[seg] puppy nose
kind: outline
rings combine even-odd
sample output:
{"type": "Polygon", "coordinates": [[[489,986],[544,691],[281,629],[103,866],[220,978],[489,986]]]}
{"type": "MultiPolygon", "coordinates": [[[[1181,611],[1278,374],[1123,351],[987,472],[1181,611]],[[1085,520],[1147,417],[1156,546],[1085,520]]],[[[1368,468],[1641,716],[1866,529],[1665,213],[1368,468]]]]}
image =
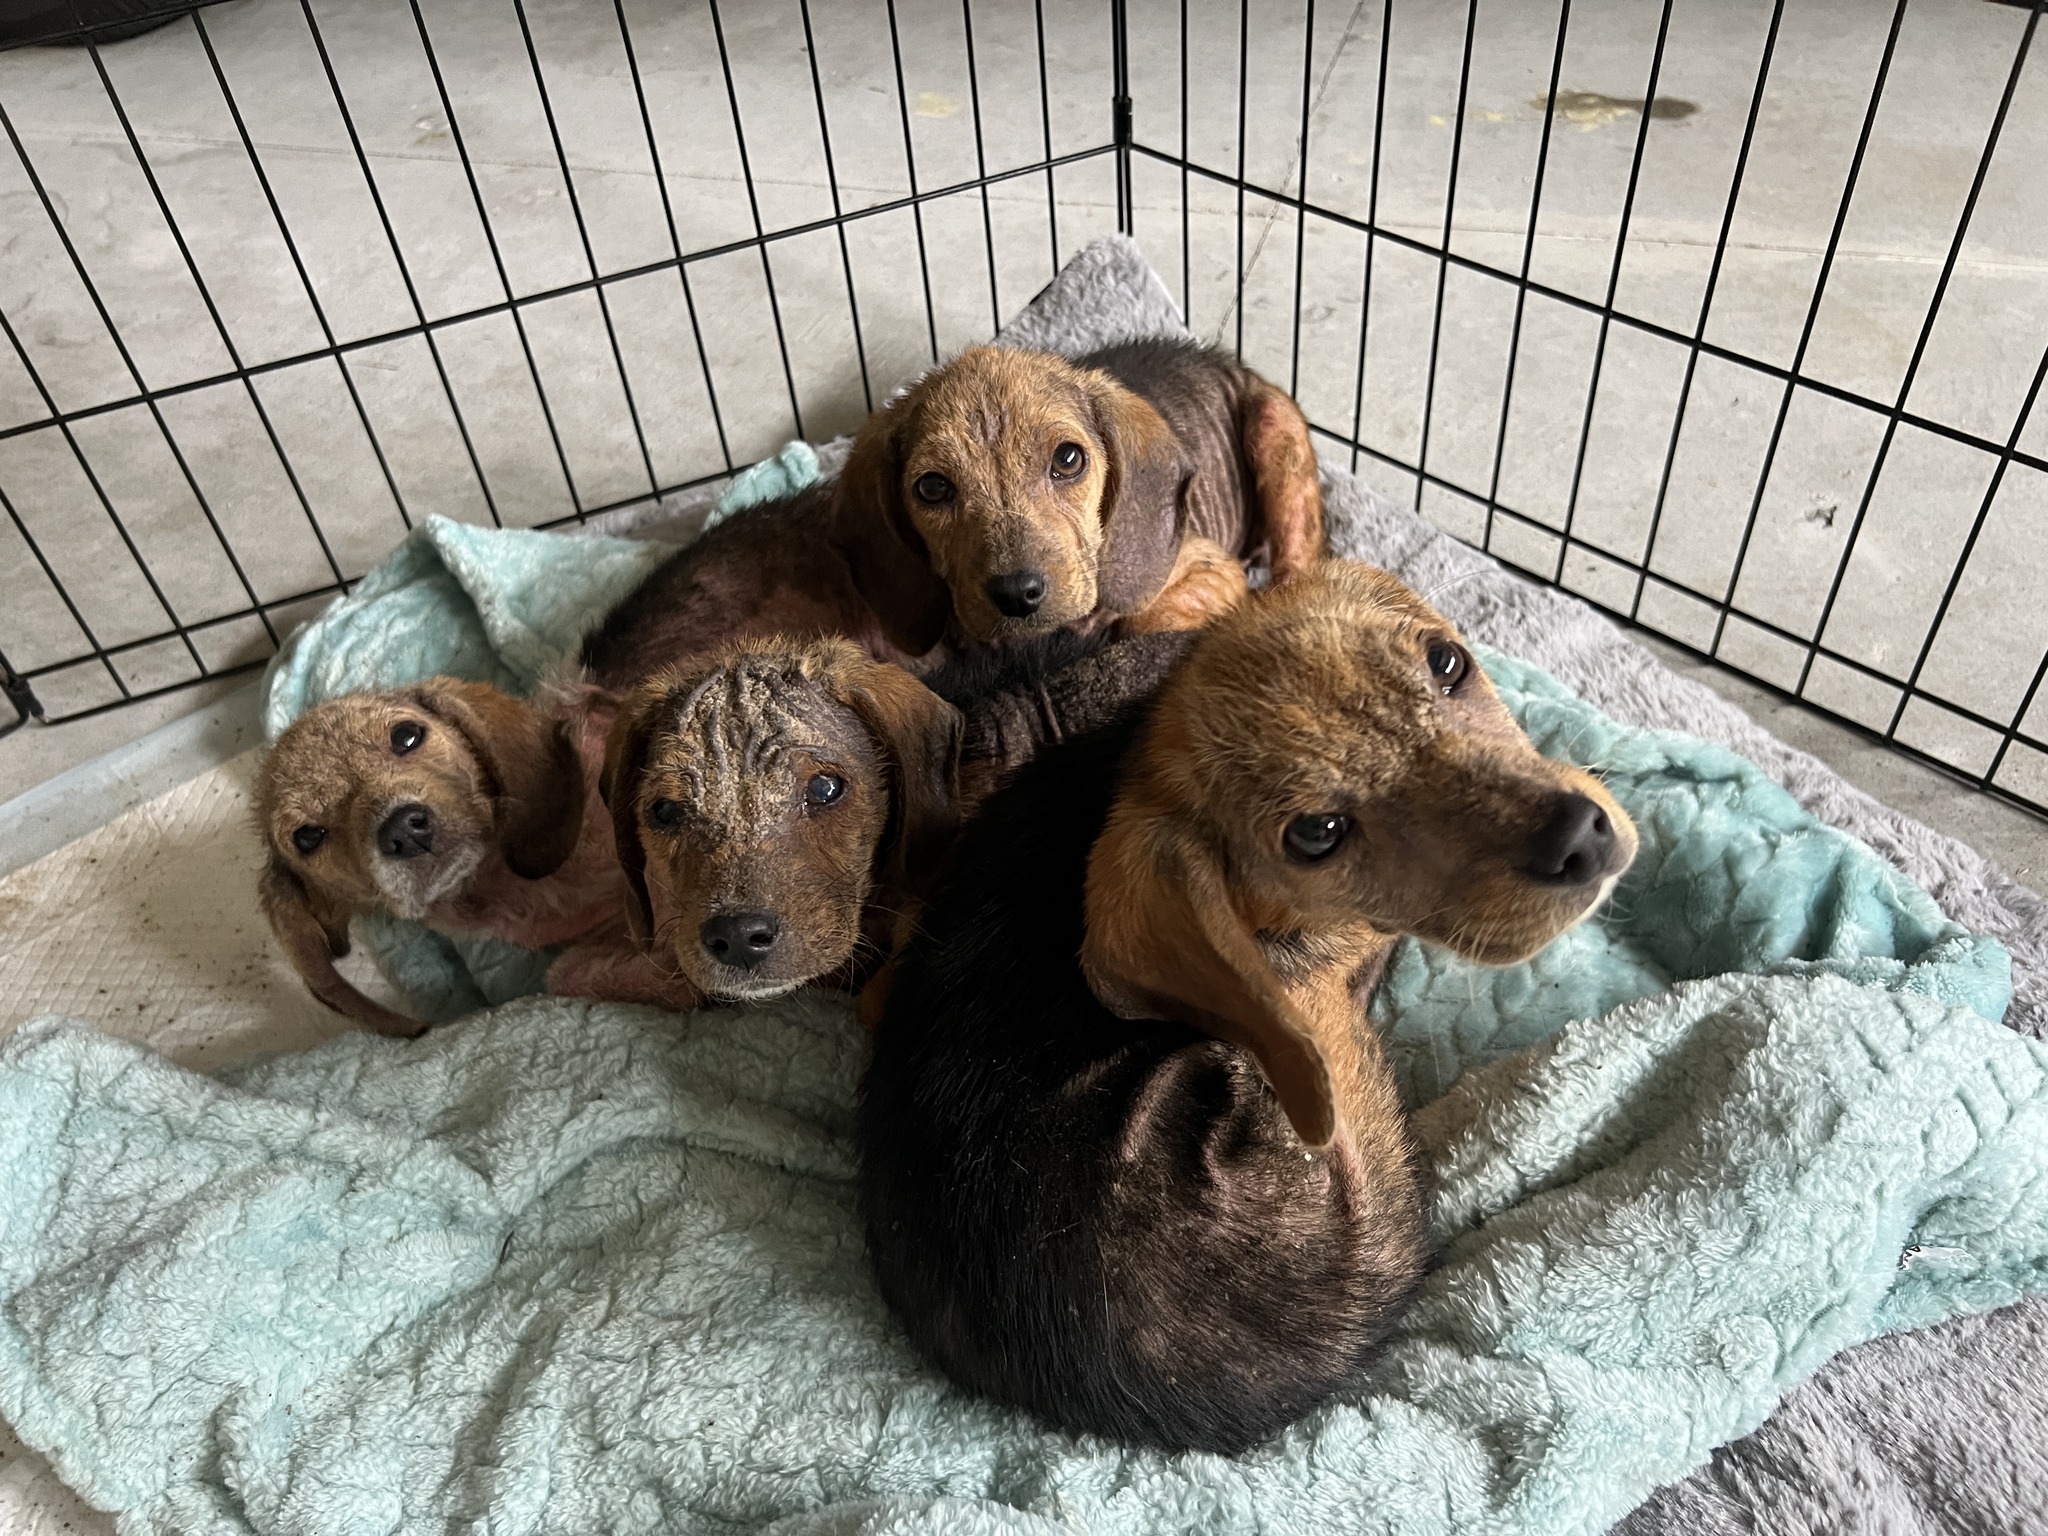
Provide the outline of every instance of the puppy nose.
{"type": "Polygon", "coordinates": [[[432,811],[423,804],[409,803],[395,808],[378,827],[377,842],[380,853],[390,858],[409,859],[431,853],[435,823],[432,811]]]}
{"type": "Polygon", "coordinates": [[[763,912],[718,913],[705,921],[699,932],[704,949],[716,960],[722,963],[748,969],[758,966],[771,954],[779,938],[780,922],[775,914],[763,912]]]}
{"type": "Polygon", "coordinates": [[[998,610],[1009,618],[1024,618],[1035,612],[1045,600],[1047,585],[1044,574],[1033,569],[992,576],[986,583],[986,591],[998,610]]]}
{"type": "Polygon", "coordinates": [[[1594,800],[1577,792],[1559,796],[1548,819],[1529,841],[1523,872],[1537,883],[1562,886],[1583,885],[1608,873],[1616,838],[1611,820],[1594,800]]]}

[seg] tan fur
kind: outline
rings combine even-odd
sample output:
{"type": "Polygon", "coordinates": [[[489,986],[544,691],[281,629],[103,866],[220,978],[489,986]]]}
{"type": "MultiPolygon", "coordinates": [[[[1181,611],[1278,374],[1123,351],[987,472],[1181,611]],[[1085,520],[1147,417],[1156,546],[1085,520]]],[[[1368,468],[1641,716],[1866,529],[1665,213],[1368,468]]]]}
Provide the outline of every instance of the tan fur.
{"type": "Polygon", "coordinates": [[[590,688],[552,691],[537,703],[515,699],[488,685],[444,677],[409,686],[333,699],[307,711],[284,732],[259,771],[255,814],[269,855],[258,893],[274,932],[313,993],[331,1007],[383,1034],[414,1035],[425,1026],[363,997],[332,966],[349,948],[350,919],[379,908],[447,933],[483,932],[536,949],[577,941],[619,921],[622,892],[593,772],[613,707],[608,696],[590,688]],[[376,845],[380,822],[402,804],[426,806],[434,821],[432,855],[401,861],[383,856],[376,845]],[[422,728],[425,736],[409,754],[395,751],[391,731],[403,722],[422,728]],[[306,827],[322,828],[326,837],[310,854],[297,848],[293,834],[306,827]]]}
{"type": "Polygon", "coordinates": [[[1260,593],[1205,634],[1161,697],[1090,860],[1084,969],[1105,1006],[1131,1017],[1174,1016],[1253,1051],[1304,1143],[1380,1141],[1387,1157],[1404,1134],[1375,1033],[1364,1022],[1364,1001],[1395,938],[1414,934],[1487,964],[1524,960],[1598,905],[1635,852],[1635,831],[1620,807],[1592,775],[1537,754],[1474,663],[1455,696],[1443,697],[1425,659],[1432,641],[1459,643],[1451,624],[1393,577],[1360,565],[1331,561],[1310,578],[1260,593]],[[1590,886],[1538,884],[1522,872],[1528,844],[1566,793],[1589,796],[1615,829],[1612,858],[1590,886]],[[1296,816],[1329,811],[1351,817],[1351,831],[1329,858],[1308,863],[1288,854],[1283,831],[1296,816]]]}
{"type": "Polygon", "coordinates": [[[758,1001],[822,977],[851,984],[863,970],[862,941],[884,928],[898,895],[941,852],[957,824],[955,777],[960,725],[959,713],[898,667],[875,662],[846,640],[740,641],[699,662],[664,670],[636,690],[613,728],[603,780],[619,858],[627,877],[634,932],[660,969],[678,974],[709,995],[758,1001]],[[746,912],[772,913],[782,928],[773,956],[752,970],[725,965],[701,942],[707,918],[746,912]],[[807,803],[806,788],[821,773],[844,780],[842,797],[826,807],[807,803]],[[655,815],[660,801],[678,808],[668,824],[655,815]]]}

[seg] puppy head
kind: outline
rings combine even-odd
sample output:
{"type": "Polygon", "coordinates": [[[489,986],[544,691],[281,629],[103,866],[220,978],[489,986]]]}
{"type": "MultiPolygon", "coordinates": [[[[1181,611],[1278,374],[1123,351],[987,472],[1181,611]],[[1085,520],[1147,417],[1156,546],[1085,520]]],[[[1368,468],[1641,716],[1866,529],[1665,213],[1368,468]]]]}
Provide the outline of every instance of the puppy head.
{"type": "Polygon", "coordinates": [[[1258,595],[1202,637],[1163,695],[1090,860],[1085,966],[1099,997],[1118,1013],[1179,1017],[1253,1050],[1304,1142],[1326,1143],[1339,1117],[1328,1065],[1345,1046],[1289,999],[1319,972],[1361,973],[1397,935],[1412,934],[1485,964],[1506,965],[1526,959],[1600,904],[1635,855],[1636,833],[1628,817],[1595,777],[1537,754],[1447,620],[1390,575],[1356,564],[1329,562],[1307,577],[1258,595]]]}
{"type": "Polygon", "coordinates": [[[641,685],[613,727],[603,785],[630,891],[628,909],[635,933],[706,995],[764,1001],[845,966],[860,940],[862,912],[879,877],[893,884],[909,878],[943,848],[957,818],[954,786],[961,724],[958,712],[899,668],[876,663],[846,641],[742,643],[701,665],[672,668],[641,685]]]}
{"type": "Polygon", "coordinates": [[[347,986],[332,974],[331,957],[347,953],[350,915],[379,906],[417,920],[438,902],[459,894],[486,859],[497,853],[522,877],[539,878],[553,872],[573,852],[581,826],[584,786],[576,750],[559,725],[535,708],[484,684],[442,677],[404,688],[341,697],[310,708],[283,733],[262,764],[256,788],[257,818],[269,853],[261,893],[273,930],[321,997],[347,986]]]}
{"type": "Polygon", "coordinates": [[[981,346],[936,370],[872,417],[859,435],[838,486],[838,541],[860,589],[900,647],[918,655],[939,640],[952,620],[970,640],[1006,640],[1045,632],[1103,610],[1122,615],[1141,610],[1164,586],[1180,544],[1191,461],[1169,425],[1150,404],[1108,376],[1050,354],[981,346]]]}

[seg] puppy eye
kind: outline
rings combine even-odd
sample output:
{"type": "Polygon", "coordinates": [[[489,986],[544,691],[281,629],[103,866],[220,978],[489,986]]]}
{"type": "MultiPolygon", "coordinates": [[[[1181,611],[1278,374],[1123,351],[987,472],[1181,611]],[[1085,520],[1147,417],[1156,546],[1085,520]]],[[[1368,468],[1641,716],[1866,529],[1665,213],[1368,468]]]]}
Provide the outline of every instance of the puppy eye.
{"type": "Polygon", "coordinates": [[[425,740],[427,733],[425,726],[413,721],[402,721],[393,727],[390,736],[390,744],[395,753],[402,756],[411,753],[425,740]]]}
{"type": "Polygon", "coordinates": [[[1062,442],[1053,452],[1051,464],[1054,477],[1058,479],[1071,479],[1077,477],[1085,467],[1087,462],[1086,453],[1079,444],[1072,442],[1062,442]]]}
{"type": "Polygon", "coordinates": [[[648,806],[648,817],[651,822],[665,828],[672,828],[680,824],[683,814],[681,805],[672,799],[658,798],[648,806]]]}
{"type": "Polygon", "coordinates": [[[917,478],[913,485],[913,490],[919,499],[928,504],[937,504],[950,500],[954,494],[954,486],[948,478],[935,472],[929,472],[917,478]]]}
{"type": "Polygon", "coordinates": [[[1320,860],[1334,851],[1343,840],[1351,825],[1349,817],[1337,813],[1306,813],[1293,819],[1285,829],[1284,840],[1289,851],[1306,860],[1320,860]]]}
{"type": "Polygon", "coordinates": [[[1427,662],[1435,685],[1441,693],[1447,696],[1452,694],[1469,673],[1471,666],[1469,657],[1462,648],[1448,641],[1431,643],[1427,651],[1427,662]]]}
{"type": "Polygon", "coordinates": [[[292,834],[292,841],[297,850],[303,855],[309,856],[323,845],[328,835],[327,828],[311,825],[301,825],[292,834]]]}
{"type": "Polygon", "coordinates": [[[807,783],[805,793],[806,802],[815,806],[827,806],[836,802],[843,796],[845,789],[845,780],[836,774],[822,772],[812,776],[807,783]]]}

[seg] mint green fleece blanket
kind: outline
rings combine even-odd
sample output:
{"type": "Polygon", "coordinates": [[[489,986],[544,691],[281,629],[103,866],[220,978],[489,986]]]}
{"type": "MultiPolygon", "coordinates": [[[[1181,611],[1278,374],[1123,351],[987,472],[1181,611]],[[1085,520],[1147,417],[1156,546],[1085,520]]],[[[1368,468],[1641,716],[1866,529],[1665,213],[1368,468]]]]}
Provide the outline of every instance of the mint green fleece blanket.
{"type": "MultiPolygon", "coordinates": [[[[1247,1458],[1165,1457],[1062,1436],[956,1392],[911,1354],[872,1289],[856,1221],[850,1129],[863,1039],[844,1001],[820,994],[682,1019],[638,1008],[528,997],[406,1043],[348,1034],[312,1051],[201,1077],[73,1023],[40,1020],[0,1046],[0,1414],[128,1532],[776,1532],[780,1536],[1051,1532],[1594,1532],[1761,1421],[1788,1387],[1855,1342],[2048,1289],[2048,1049],[1997,1026],[2010,985],[2003,950],[1962,930],[1864,846],[1815,822],[1745,760],[1688,738],[1618,726],[1536,669],[1489,652],[1486,665],[1539,747],[1600,769],[1643,830],[1643,852],[1606,911],[1526,966],[1486,972],[1404,945],[1377,1001],[1436,1173],[1443,1260],[1395,1339],[1371,1394],[1327,1407],[1247,1458]]],[[[518,540],[527,578],[555,557],[531,535],[461,534],[462,559],[488,595],[493,542],[518,540]]]]}

